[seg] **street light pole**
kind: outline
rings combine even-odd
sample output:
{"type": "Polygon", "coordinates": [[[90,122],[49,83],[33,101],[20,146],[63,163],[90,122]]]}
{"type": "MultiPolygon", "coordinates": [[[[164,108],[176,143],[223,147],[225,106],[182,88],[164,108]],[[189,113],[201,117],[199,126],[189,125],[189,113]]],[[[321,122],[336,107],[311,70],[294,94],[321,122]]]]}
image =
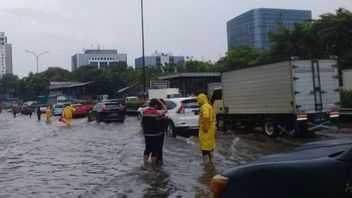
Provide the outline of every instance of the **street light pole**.
{"type": "Polygon", "coordinates": [[[142,32],[142,58],[143,74],[143,98],[145,101],[146,97],[146,84],[145,80],[146,82],[145,75],[145,55],[144,38],[144,25],[143,8],[143,0],[141,0],[141,16],[142,32]]]}
{"type": "Polygon", "coordinates": [[[37,69],[36,73],[38,73],[38,67],[39,61],[39,57],[44,54],[49,53],[49,51],[42,52],[37,55],[37,54],[31,51],[27,50],[24,51],[31,54],[33,54],[36,58],[36,71],[37,69]]]}

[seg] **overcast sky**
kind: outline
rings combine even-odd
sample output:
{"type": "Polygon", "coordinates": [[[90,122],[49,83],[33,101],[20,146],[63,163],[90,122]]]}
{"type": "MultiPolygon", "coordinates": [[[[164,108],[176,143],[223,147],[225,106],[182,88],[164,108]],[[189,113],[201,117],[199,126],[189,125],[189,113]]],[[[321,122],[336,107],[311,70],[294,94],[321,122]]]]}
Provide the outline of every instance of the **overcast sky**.
{"type": "MultiPolygon", "coordinates": [[[[39,53],[45,51],[51,52],[40,57],[39,65],[39,71],[44,71],[50,66],[59,66],[66,69],[71,70],[71,56],[86,49],[98,46],[103,49],[114,48],[120,53],[126,53],[128,57],[128,64],[134,67],[134,58],[141,56],[141,33],[140,0],[0,0],[0,31],[4,31],[13,48],[13,72],[20,77],[27,76],[30,71],[36,72],[36,62],[34,56],[24,51],[29,50],[39,53]]],[[[148,56],[157,50],[161,52],[170,52],[176,55],[192,56],[198,60],[209,60],[216,61],[227,52],[226,22],[236,16],[251,9],[258,8],[280,8],[312,10],[313,19],[324,13],[333,12],[340,7],[352,9],[352,0],[240,0],[144,0],[145,42],[145,52],[148,56]]]]}

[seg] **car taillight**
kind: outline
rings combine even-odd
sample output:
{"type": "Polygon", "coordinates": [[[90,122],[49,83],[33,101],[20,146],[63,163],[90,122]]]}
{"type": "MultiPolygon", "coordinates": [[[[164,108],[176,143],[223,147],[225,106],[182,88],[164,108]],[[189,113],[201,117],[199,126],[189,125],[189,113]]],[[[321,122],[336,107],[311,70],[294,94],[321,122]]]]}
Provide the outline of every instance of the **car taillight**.
{"type": "Polygon", "coordinates": [[[214,176],[211,182],[211,190],[214,196],[214,198],[219,198],[228,184],[229,183],[229,179],[228,178],[218,174],[219,175],[214,176]]]}
{"type": "Polygon", "coordinates": [[[298,114],[296,119],[298,120],[296,121],[300,121],[307,120],[308,119],[307,114],[298,114]]]}
{"type": "Polygon", "coordinates": [[[330,118],[335,118],[339,117],[339,112],[330,112],[330,118]]]}
{"type": "Polygon", "coordinates": [[[109,112],[108,108],[106,108],[105,104],[102,108],[102,112],[109,112]]]}
{"type": "Polygon", "coordinates": [[[182,102],[181,105],[177,111],[178,114],[184,114],[185,112],[184,104],[182,102]]]}

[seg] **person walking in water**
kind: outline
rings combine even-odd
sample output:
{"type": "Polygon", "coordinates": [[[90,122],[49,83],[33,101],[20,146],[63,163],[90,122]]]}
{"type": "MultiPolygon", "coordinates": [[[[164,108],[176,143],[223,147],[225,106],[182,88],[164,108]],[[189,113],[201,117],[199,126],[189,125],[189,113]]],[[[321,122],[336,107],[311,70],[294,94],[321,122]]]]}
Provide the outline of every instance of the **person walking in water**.
{"type": "Polygon", "coordinates": [[[66,124],[70,127],[72,126],[72,118],[74,109],[73,108],[70,104],[66,104],[61,118],[60,117],[60,121],[64,122],[66,124]]]}
{"type": "Polygon", "coordinates": [[[215,148],[215,133],[216,129],[215,122],[215,115],[212,107],[208,102],[207,96],[204,94],[199,94],[197,98],[197,102],[198,102],[200,106],[199,123],[199,147],[202,153],[204,166],[208,166],[213,160],[213,152],[215,148]]]}
{"type": "Polygon", "coordinates": [[[52,106],[48,105],[46,111],[46,122],[48,123],[52,122],[51,121],[52,112],[51,107],[52,106]]]}
{"type": "MultiPolygon", "coordinates": [[[[158,155],[157,164],[162,165],[163,163],[163,148],[164,142],[165,132],[167,128],[168,122],[166,115],[167,114],[163,114],[161,117],[162,127],[162,132],[160,138],[159,154],[158,155]]],[[[164,105],[166,106],[166,104],[164,100],[162,99],[158,99],[163,103],[159,105],[158,106],[158,110],[163,110],[162,104],[164,105]]]]}
{"type": "Polygon", "coordinates": [[[12,109],[14,118],[16,118],[16,115],[19,111],[19,106],[18,105],[14,105],[12,109]]]}
{"type": "Polygon", "coordinates": [[[163,103],[160,100],[156,99],[151,99],[149,105],[149,107],[143,111],[142,116],[142,126],[144,134],[145,140],[144,161],[144,165],[147,165],[150,154],[151,155],[152,165],[156,165],[160,153],[161,141],[161,135],[163,131],[163,116],[167,113],[167,109],[163,103]],[[160,111],[157,109],[161,107],[160,111]]]}
{"type": "Polygon", "coordinates": [[[36,111],[37,114],[38,120],[39,122],[41,118],[41,114],[40,107],[38,104],[37,109],[37,113],[36,111]]]}

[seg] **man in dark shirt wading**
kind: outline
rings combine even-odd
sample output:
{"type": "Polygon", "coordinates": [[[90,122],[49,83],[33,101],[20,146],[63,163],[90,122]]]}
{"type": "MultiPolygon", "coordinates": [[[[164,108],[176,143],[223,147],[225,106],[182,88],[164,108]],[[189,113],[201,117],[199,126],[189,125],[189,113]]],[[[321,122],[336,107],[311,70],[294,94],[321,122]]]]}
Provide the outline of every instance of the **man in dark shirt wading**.
{"type": "Polygon", "coordinates": [[[163,123],[163,118],[166,113],[167,113],[167,109],[165,105],[158,99],[151,99],[149,105],[149,107],[143,111],[142,118],[142,125],[145,138],[144,162],[146,166],[148,161],[150,155],[151,155],[152,165],[156,165],[160,153],[161,141],[161,136],[163,132],[164,128],[163,123]],[[160,109],[162,110],[157,110],[160,109]]]}

